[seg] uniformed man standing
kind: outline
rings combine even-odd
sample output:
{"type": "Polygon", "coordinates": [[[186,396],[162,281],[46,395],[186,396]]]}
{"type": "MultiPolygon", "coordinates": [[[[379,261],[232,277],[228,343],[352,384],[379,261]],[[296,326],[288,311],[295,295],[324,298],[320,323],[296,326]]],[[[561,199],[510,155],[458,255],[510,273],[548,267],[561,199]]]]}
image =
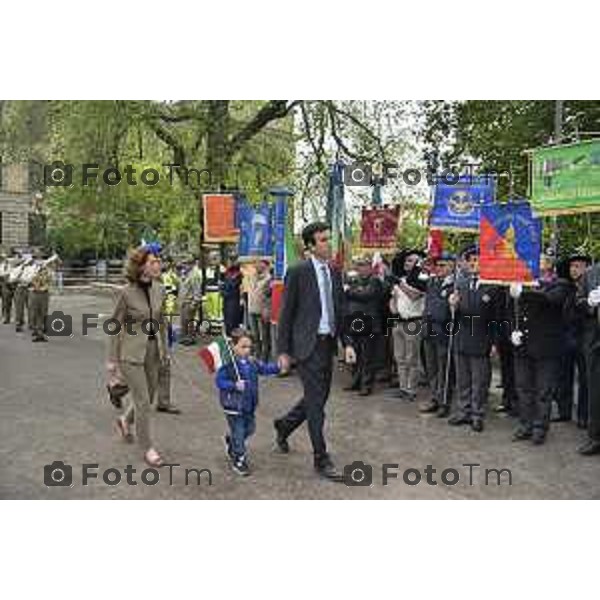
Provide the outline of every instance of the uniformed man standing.
{"type": "Polygon", "coordinates": [[[15,318],[16,332],[22,332],[25,321],[25,312],[28,306],[28,298],[29,286],[37,268],[32,257],[28,256],[17,270],[13,271],[9,277],[9,281],[15,285],[14,297],[15,307],[15,318]]]}
{"type": "Polygon", "coordinates": [[[479,432],[483,430],[491,377],[491,361],[492,333],[490,324],[494,321],[496,303],[499,290],[496,286],[484,285],[480,284],[478,276],[479,270],[478,248],[472,247],[462,253],[468,269],[468,277],[461,277],[457,282],[456,289],[449,297],[449,306],[456,311],[457,327],[454,342],[456,346],[455,359],[456,381],[458,396],[455,414],[447,421],[451,425],[471,424],[473,431],[479,432]]]}
{"type": "Polygon", "coordinates": [[[45,334],[45,322],[48,314],[49,298],[49,290],[52,277],[51,267],[53,262],[59,257],[55,256],[40,264],[32,278],[28,301],[31,314],[32,342],[47,342],[48,339],[45,334]]]}
{"type": "Polygon", "coordinates": [[[11,320],[12,309],[15,291],[17,286],[17,279],[21,271],[22,259],[16,256],[8,260],[8,264],[5,268],[6,275],[3,290],[3,324],[9,324],[11,320]]]}
{"type": "Polygon", "coordinates": [[[199,261],[195,260],[191,269],[184,279],[181,288],[181,319],[182,345],[189,345],[193,344],[199,322],[198,321],[201,316],[202,301],[203,289],[202,291],[203,282],[202,271],[200,268],[199,261]]]}
{"type": "Polygon", "coordinates": [[[454,287],[454,278],[455,256],[445,253],[436,261],[434,274],[429,280],[426,294],[424,316],[424,346],[427,376],[431,393],[431,400],[420,408],[421,413],[436,413],[439,418],[447,417],[450,411],[451,401],[454,390],[455,376],[452,361],[448,365],[449,353],[449,342],[451,342],[452,326],[451,314],[448,302],[448,298],[454,287]]]}
{"type": "Polygon", "coordinates": [[[513,435],[513,441],[530,439],[535,444],[543,444],[549,427],[551,403],[557,396],[560,385],[561,359],[564,352],[566,339],[565,324],[565,308],[574,297],[574,287],[568,280],[557,278],[551,275],[551,259],[543,256],[542,263],[545,274],[535,287],[525,288],[520,284],[511,284],[510,293],[515,302],[514,319],[511,339],[515,349],[515,379],[518,398],[519,414],[519,424],[513,435]]]}

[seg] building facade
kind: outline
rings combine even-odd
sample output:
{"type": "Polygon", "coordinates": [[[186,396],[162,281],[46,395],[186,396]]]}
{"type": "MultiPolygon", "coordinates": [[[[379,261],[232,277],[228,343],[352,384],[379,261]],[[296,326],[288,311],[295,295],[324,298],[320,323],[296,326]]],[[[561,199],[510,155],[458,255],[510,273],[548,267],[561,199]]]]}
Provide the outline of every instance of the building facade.
{"type": "Polygon", "coordinates": [[[41,246],[45,245],[45,229],[43,224],[44,220],[40,210],[41,194],[33,189],[30,164],[24,163],[4,163],[0,161],[0,249],[8,254],[13,248],[20,249],[41,246]]]}

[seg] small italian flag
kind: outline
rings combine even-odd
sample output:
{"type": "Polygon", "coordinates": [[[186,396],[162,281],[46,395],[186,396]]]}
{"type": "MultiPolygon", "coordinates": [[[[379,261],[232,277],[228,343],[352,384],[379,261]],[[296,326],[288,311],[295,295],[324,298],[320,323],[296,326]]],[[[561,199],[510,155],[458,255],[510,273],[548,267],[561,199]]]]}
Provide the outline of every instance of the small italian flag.
{"type": "Polygon", "coordinates": [[[222,336],[220,336],[207,346],[202,348],[198,352],[198,356],[199,356],[210,373],[214,373],[223,365],[231,362],[231,352],[227,340],[222,336]]]}

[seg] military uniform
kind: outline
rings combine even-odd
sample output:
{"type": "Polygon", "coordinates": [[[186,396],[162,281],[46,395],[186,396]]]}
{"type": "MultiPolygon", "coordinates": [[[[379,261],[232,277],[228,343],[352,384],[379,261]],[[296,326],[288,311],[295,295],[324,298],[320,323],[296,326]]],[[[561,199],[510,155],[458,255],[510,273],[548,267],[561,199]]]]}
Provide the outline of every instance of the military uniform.
{"type": "Polygon", "coordinates": [[[21,331],[24,323],[24,313],[27,302],[27,295],[28,283],[24,282],[23,277],[26,270],[30,268],[31,262],[24,261],[20,263],[10,271],[8,279],[7,310],[8,320],[4,319],[6,323],[10,322],[10,312],[13,301],[15,306],[15,314],[16,332],[21,331]]]}
{"type": "Polygon", "coordinates": [[[574,285],[564,279],[557,280],[541,283],[539,288],[525,289],[516,300],[511,338],[515,347],[515,379],[518,398],[520,423],[514,435],[515,440],[531,438],[536,443],[543,443],[548,428],[552,400],[556,398],[560,385],[561,363],[566,341],[565,322],[565,307],[575,294],[574,285]]]}
{"type": "Polygon", "coordinates": [[[183,338],[182,343],[187,344],[191,343],[196,333],[192,328],[194,319],[201,319],[202,297],[202,284],[203,286],[202,272],[198,266],[194,266],[184,279],[181,289],[182,296],[181,311],[181,329],[183,338]]]}
{"type": "Polygon", "coordinates": [[[45,265],[41,265],[33,276],[31,283],[31,289],[29,293],[29,304],[31,315],[32,341],[37,342],[44,342],[48,340],[45,334],[45,321],[48,313],[49,299],[49,291],[51,279],[51,273],[49,267],[45,265]]]}
{"type": "Polygon", "coordinates": [[[494,286],[482,285],[476,277],[463,278],[457,282],[457,289],[460,299],[456,310],[457,328],[455,336],[456,351],[454,356],[455,364],[457,392],[457,404],[455,413],[448,423],[456,425],[470,422],[473,428],[480,431],[483,427],[491,379],[491,362],[490,357],[494,328],[490,325],[495,319],[495,312],[500,288],[494,286]]]}

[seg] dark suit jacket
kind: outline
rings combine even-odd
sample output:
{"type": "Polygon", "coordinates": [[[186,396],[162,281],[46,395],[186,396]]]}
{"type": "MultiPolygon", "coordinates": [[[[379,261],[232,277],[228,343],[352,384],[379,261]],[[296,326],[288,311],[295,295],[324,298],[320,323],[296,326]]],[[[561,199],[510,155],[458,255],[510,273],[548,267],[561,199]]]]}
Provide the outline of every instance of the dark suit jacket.
{"type": "MultiPolygon", "coordinates": [[[[313,264],[311,260],[307,260],[295,264],[287,271],[278,325],[278,354],[287,354],[301,361],[306,359],[312,352],[316,343],[319,324],[321,317],[321,304],[317,278],[313,264]]],[[[335,336],[341,336],[345,311],[345,301],[340,273],[330,268],[335,317],[335,336]]]]}

